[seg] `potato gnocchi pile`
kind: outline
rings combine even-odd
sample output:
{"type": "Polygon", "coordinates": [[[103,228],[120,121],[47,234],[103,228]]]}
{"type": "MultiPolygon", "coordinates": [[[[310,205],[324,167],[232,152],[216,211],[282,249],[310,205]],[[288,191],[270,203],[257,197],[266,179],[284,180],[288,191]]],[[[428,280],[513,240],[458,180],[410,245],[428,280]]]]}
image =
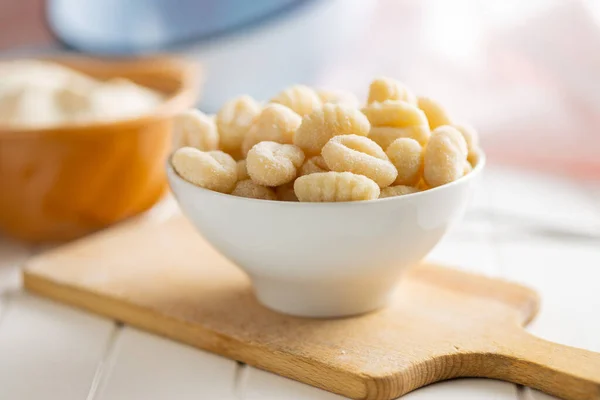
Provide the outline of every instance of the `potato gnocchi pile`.
{"type": "Polygon", "coordinates": [[[480,151],[476,131],[471,127],[454,123],[443,107],[430,98],[416,96],[403,84],[391,78],[378,78],[371,82],[367,104],[361,108],[358,100],[352,93],[321,91],[302,85],[295,85],[283,91],[265,105],[246,95],[228,101],[214,117],[195,110],[188,110],[175,119],[176,150],[171,159],[172,166],[182,178],[200,187],[237,196],[269,200],[313,202],[340,202],[369,200],[410,194],[449,183],[469,173],[479,160],[480,151]]]}

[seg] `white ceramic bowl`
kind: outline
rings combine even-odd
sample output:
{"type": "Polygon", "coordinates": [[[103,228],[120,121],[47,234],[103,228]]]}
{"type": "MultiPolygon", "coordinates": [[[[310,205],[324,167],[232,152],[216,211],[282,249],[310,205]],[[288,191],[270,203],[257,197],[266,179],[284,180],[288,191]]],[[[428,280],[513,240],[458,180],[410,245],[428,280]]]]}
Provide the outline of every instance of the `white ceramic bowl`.
{"type": "Polygon", "coordinates": [[[167,168],[171,187],[184,213],[193,223],[197,229],[215,248],[245,271],[251,278],[258,301],[267,307],[287,314],[310,317],[340,317],[368,312],[386,305],[403,271],[422,260],[438,242],[451,225],[462,217],[471,196],[474,185],[484,166],[484,157],[470,174],[454,182],[431,190],[403,196],[370,201],[337,203],[302,203],[259,200],[226,195],[201,188],[187,182],[177,175],[169,164],[167,168]]]}

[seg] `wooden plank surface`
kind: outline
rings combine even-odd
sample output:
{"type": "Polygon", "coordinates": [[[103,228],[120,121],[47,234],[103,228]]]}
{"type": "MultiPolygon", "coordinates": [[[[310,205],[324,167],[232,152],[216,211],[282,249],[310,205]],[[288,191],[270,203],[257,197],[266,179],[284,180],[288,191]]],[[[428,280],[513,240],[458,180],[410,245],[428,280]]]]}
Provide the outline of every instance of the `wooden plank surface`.
{"type": "Polygon", "coordinates": [[[130,328],[124,327],[115,341],[114,348],[106,361],[107,369],[100,383],[94,399],[103,400],[126,400],[133,399],[156,400],[175,398],[181,400],[214,399],[226,400],[235,399],[235,378],[238,365],[233,361],[211,354],[153,335],[130,328]]]}
{"type": "Polygon", "coordinates": [[[407,395],[402,398],[404,400],[432,400],[443,399],[478,400],[482,399],[491,400],[509,400],[518,398],[516,385],[510,385],[500,381],[476,379],[459,379],[457,380],[442,382],[428,386],[407,395]]]}
{"type": "MultiPolygon", "coordinates": [[[[590,196],[584,190],[584,183],[540,173],[508,169],[492,169],[486,172],[487,185],[490,196],[486,217],[490,219],[496,233],[504,232],[509,233],[502,238],[506,241],[510,241],[519,239],[518,231],[534,233],[539,236],[546,233],[545,238],[554,239],[551,234],[555,232],[576,233],[583,235],[589,233],[599,233],[598,228],[600,224],[600,215],[597,206],[590,196]],[[552,232],[544,232],[542,228],[552,228],[552,232]],[[507,230],[508,226],[514,229],[507,230]]],[[[497,234],[495,240],[499,238],[497,234]]]]}
{"type": "MultiPolygon", "coordinates": [[[[503,209],[524,217],[522,222],[512,219],[513,228],[509,230],[505,227],[497,226],[492,236],[502,274],[506,278],[524,283],[539,290],[542,300],[540,313],[528,329],[535,335],[566,345],[600,351],[600,297],[597,290],[597,283],[600,279],[600,182],[577,182],[558,177],[508,170],[495,170],[492,175],[494,200],[490,205],[495,209],[503,209]]],[[[525,387],[521,396],[523,400],[547,400],[556,398],[525,387]]]]}
{"type": "Polygon", "coordinates": [[[20,294],[11,297],[0,327],[0,399],[34,400],[41,399],[82,400],[86,398],[107,343],[114,328],[114,323],[106,319],[102,319],[68,307],[37,298],[27,294],[20,294]]]}
{"type": "MultiPolygon", "coordinates": [[[[525,243],[501,243],[501,261],[504,274],[512,279],[535,287],[541,294],[543,299],[540,314],[530,326],[530,330],[533,334],[558,343],[600,352],[600,297],[598,293],[598,279],[600,275],[600,245],[596,247],[585,244],[529,240],[525,243]]],[[[549,399],[545,394],[527,389],[528,395],[537,400],[549,399]]]]}
{"type": "Polygon", "coordinates": [[[248,366],[242,371],[244,371],[240,381],[241,388],[239,394],[241,399],[246,400],[278,400],[282,399],[305,400],[338,400],[345,399],[345,397],[338,395],[280,376],[248,366]]]}

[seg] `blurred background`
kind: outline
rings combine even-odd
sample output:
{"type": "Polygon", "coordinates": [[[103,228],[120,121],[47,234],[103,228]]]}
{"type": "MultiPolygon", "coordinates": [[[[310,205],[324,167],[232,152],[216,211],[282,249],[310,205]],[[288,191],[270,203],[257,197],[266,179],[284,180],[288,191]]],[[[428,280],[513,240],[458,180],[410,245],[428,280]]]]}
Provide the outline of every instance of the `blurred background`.
{"type": "Polygon", "coordinates": [[[485,150],[492,162],[543,170],[580,179],[600,179],[600,11],[600,1],[594,0],[451,0],[128,0],[0,0],[0,56],[10,58],[67,51],[99,55],[122,56],[158,53],[173,53],[199,60],[204,64],[206,75],[199,107],[212,112],[227,98],[243,92],[265,100],[289,84],[300,82],[318,86],[352,90],[364,97],[373,75],[386,75],[402,80],[418,94],[426,94],[441,101],[459,121],[470,121],[479,130],[485,150]]]}

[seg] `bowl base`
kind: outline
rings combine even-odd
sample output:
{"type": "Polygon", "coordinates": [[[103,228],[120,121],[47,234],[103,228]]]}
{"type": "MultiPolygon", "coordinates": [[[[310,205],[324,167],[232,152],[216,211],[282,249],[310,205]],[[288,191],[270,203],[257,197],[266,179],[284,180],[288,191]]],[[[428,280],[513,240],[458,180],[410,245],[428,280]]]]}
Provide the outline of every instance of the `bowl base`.
{"type": "Polygon", "coordinates": [[[386,306],[393,292],[395,285],[390,287],[389,281],[378,284],[370,284],[355,278],[351,280],[339,279],[324,281],[287,281],[278,279],[258,277],[252,277],[253,288],[258,301],[264,306],[277,312],[300,317],[324,318],[345,317],[363,314],[386,306]]]}

